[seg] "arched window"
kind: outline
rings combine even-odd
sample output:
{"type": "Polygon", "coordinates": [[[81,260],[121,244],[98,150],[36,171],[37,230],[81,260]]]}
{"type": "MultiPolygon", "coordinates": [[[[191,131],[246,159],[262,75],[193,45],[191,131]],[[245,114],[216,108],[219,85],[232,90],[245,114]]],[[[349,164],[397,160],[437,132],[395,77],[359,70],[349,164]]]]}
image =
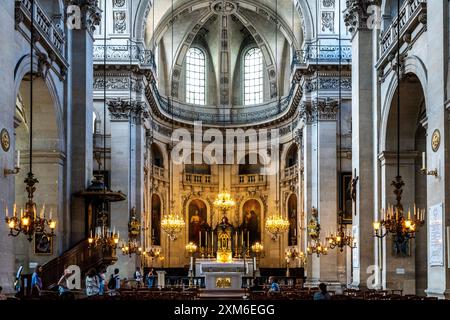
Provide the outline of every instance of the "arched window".
{"type": "Polygon", "coordinates": [[[187,53],[186,60],[186,102],[192,104],[205,105],[205,94],[206,88],[205,84],[206,70],[206,60],[205,55],[200,49],[196,48],[190,48],[187,53]]]}
{"type": "Polygon", "coordinates": [[[260,48],[253,48],[248,50],[244,57],[244,105],[248,105],[259,104],[263,102],[263,57],[260,48]]]}

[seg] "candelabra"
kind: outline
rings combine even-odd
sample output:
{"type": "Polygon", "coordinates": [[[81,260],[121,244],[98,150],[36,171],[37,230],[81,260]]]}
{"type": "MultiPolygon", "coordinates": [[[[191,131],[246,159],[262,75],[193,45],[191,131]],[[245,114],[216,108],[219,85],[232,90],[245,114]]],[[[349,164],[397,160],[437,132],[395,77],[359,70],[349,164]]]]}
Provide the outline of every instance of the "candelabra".
{"type": "Polygon", "coordinates": [[[333,249],[337,247],[340,249],[340,252],[343,252],[344,247],[347,246],[353,249],[356,248],[356,244],[354,239],[350,232],[346,230],[346,228],[343,222],[344,213],[343,211],[339,211],[338,215],[339,219],[338,228],[335,234],[333,234],[333,233],[326,237],[326,241],[328,242],[330,250],[331,249],[333,249]]]}
{"type": "Polygon", "coordinates": [[[381,210],[380,212],[382,219],[373,223],[374,232],[376,237],[381,238],[385,237],[389,233],[393,234],[394,241],[398,244],[402,244],[414,238],[418,228],[423,226],[425,222],[425,210],[416,208],[414,204],[413,215],[409,209],[406,217],[405,217],[402,203],[401,202],[402,189],[404,183],[401,177],[397,175],[396,179],[392,183],[397,202],[395,206],[388,205],[387,210],[381,210]]]}
{"type": "Polygon", "coordinates": [[[94,235],[92,234],[92,230],[89,239],[88,237],[88,242],[90,247],[96,246],[97,248],[98,246],[105,247],[109,247],[112,249],[116,249],[117,246],[119,242],[120,234],[119,236],[119,231],[116,232],[115,227],[112,232],[108,227],[104,226],[96,227],[96,231],[94,235]]]}
{"type": "Polygon", "coordinates": [[[18,215],[16,203],[14,205],[12,218],[9,215],[8,208],[6,208],[6,216],[5,221],[9,228],[9,236],[17,237],[20,233],[26,235],[29,242],[31,242],[35,234],[42,234],[48,237],[55,237],[56,222],[53,218],[51,209],[50,211],[48,220],[45,216],[45,204],[41,210],[39,216],[37,214],[36,204],[33,199],[33,195],[36,189],[35,185],[38,181],[30,171],[25,181],[26,185],[26,190],[28,194],[28,200],[25,205],[25,209],[20,209],[20,216],[18,215]],[[51,230],[47,231],[47,226],[51,230]]]}
{"type": "Polygon", "coordinates": [[[190,281],[189,283],[191,287],[193,285],[192,280],[192,279],[194,275],[194,255],[197,250],[197,245],[192,242],[190,242],[185,246],[186,250],[189,254],[190,258],[190,265],[189,272],[190,281]]]}
{"type": "Polygon", "coordinates": [[[258,270],[259,272],[258,265],[259,259],[262,253],[264,248],[262,244],[258,242],[255,242],[251,247],[251,249],[254,254],[253,260],[254,270],[255,276],[257,276],[258,270]]]}

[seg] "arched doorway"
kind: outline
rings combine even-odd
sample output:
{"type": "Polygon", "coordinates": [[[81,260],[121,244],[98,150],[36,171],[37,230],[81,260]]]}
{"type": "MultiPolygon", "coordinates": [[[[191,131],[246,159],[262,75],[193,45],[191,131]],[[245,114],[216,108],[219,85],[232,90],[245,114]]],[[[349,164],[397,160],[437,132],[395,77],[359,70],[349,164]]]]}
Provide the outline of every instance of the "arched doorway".
{"type": "MultiPolygon", "coordinates": [[[[414,73],[408,73],[403,78],[393,94],[387,117],[384,124],[385,132],[385,139],[381,149],[382,151],[381,164],[384,196],[382,200],[384,209],[387,205],[396,203],[391,183],[397,174],[397,121],[398,117],[397,106],[397,96],[400,87],[400,174],[404,182],[402,197],[402,202],[405,213],[415,205],[422,209],[427,207],[427,198],[426,177],[420,173],[421,163],[421,154],[426,151],[426,109],[424,92],[420,81],[414,73]]],[[[416,234],[416,238],[404,244],[396,244],[389,236],[386,240],[385,267],[386,287],[394,289],[403,289],[404,293],[424,295],[427,287],[427,228],[422,226],[416,234]],[[397,268],[401,269],[403,274],[399,275],[397,268]]]]}
{"type": "Polygon", "coordinates": [[[159,195],[155,194],[152,195],[151,204],[152,211],[151,216],[151,229],[152,227],[151,234],[152,244],[155,245],[161,245],[161,209],[162,211],[161,204],[161,200],[159,195]]]}
{"type": "Polygon", "coordinates": [[[296,246],[297,244],[297,197],[295,194],[291,194],[288,199],[287,208],[290,226],[289,225],[288,241],[288,245],[291,246],[296,246]]]}
{"type": "Polygon", "coordinates": [[[254,199],[250,199],[245,202],[242,208],[243,222],[241,228],[244,232],[245,240],[249,239],[249,244],[250,246],[257,242],[261,242],[261,220],[262,216],[261,207],[260,203],[254,199]]]}
{"type": "Polygon", "coordinates": [[[205,202],[199,199],[194,199],[189,203],[188,210],[189,232],[189,237],[188,235],[189,242],[193,242],[199,246],[200,244],[200,232],[202,235],[202,241],[205,241],[206,237],[205,231],[209,229],[207,221],[207,208],[205,202]]]}

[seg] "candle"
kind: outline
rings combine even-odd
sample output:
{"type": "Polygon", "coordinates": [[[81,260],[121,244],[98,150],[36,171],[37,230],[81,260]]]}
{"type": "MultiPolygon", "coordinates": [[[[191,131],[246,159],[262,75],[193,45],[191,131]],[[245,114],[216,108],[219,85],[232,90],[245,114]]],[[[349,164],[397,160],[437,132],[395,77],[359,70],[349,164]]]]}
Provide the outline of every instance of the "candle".
{"type": "Polygon", "coordinates": [[[19,168],[20,168],[20,150],[17,150],[17,154],[16,167],[19,168]]]}
{"type": "Polygon", "coordinates": [[[20,217],[23,218],[23,209],[21,209],[20,213],[20,217]]]}
{"type": "Polygon", "coordinates": [[[50,209],[49,218],[51,221],[52,219],[52,209],[50,209]]]}
{"type": "Polygon", "coordinates": [[[13,208],[13,215],[15,218],[17,213],[16,212],[17,210],[16,203],[14,203],[13,208]]]}
{"type": "Polygon", "coordinates": [[[243,249],[244,246],[244,231],[242,231],[241,234],[241,245],[243,249]]]}
{"type": "Polygon", "coordinates": [[[206,249],[208,249],[208,231],[206,231],[205,244],[206,249]]]}
{"type": "Polygon", "coordinates": [[[408,213],[408,220],[411,220],[411,213],[409,208],[408,213]]]}
{"type": "Polygon", "coordinates": [[[238,233],[236,230],[235,235],[235,250],[237,253],[238,247],[238,233]]]}
{"type": "Polygon", "coordinates": [[[250,244],[249,239],[249,231],[247,231],[247,247],[248,249],[250,244]]]}
{"type": "Polygon", "coordinates": [[[199,231],[199,247],[201,248],[202,244],[201,237],[202,239],[201,235],[202,237],[202,233],[203,232],[199,231]]]}
{"type": "Polygon", "coordinates": [[[6,213],[5,211],[6,214],[7,219],[9,216],[8,207],[6,204],[6,213]]]}
{"type": "Polygon", "coordinates": [[[37,215],[36,210],[36,206],[33,206],[33,213],[34,219],[36,222],[37,215]]]}
{"type": "Polygon", "coordinates": [[[426,167],[426,152],[422,152],[422,169],[424,169],[425,171],[426,167]]]}

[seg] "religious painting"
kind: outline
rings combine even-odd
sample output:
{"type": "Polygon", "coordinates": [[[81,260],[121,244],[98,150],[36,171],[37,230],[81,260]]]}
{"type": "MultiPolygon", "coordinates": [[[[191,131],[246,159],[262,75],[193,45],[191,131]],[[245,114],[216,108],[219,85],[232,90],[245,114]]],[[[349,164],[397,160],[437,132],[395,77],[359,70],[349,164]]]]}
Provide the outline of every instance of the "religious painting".
{"type": "Polygon", "coordinates": [[[340,199],[339,207],[343,210],[344,214],[343,219],[343,223],[347,224],[351,224],[352,222],[353,203],[352,196],[352,175],[349,171],[341,174],[340,185],[339,191],[340,195],[339,199],[340,199]]]}
{"type": "MultiPolygon", "coordinates": [[[[191,201],[188,208],[189,226],[189,242],[192,242],[200,246],[200,232],[207,230],[207,211],[206,204],[202,200],[196,199],[191,201]]],[[[204,233],[203,235],[203,241],[205,241],[204,233]]]]}
{"type": "Polygon", "coordinates": [[[288,237],[288,245],[291,246],[296,246],[297,244],[297,197],[295,194],[291,194],[289,198],[288,199],[288,206],[287,211],[288,209],[289,224],[290,222],[288,237]]]}
{"type": "Polygon", "coordinates": [[[34,239],[34,254],[39,255],[52,255],[53,251],[53,244],[52,237],[48,236],[43,233],[36,233],[34,239]]]}
{"type": "Polygon", "coordinates": [[[152,198],[152,205],[151,226],[152,244],[155,245],[161,245],[161,200],[159,196],[153,193],[152,198]]]}
{"type": "Polygon", "coordinates": [[[261,216],[261,208],[260,203],[256,200],[253,199],[246,201],[243,207],[243,221],[242,228],[244,232],[247,236],[249,240],[249,244],[250,246],[257,242],[261,242],[261,230],[260,226],[261,216]]]}

